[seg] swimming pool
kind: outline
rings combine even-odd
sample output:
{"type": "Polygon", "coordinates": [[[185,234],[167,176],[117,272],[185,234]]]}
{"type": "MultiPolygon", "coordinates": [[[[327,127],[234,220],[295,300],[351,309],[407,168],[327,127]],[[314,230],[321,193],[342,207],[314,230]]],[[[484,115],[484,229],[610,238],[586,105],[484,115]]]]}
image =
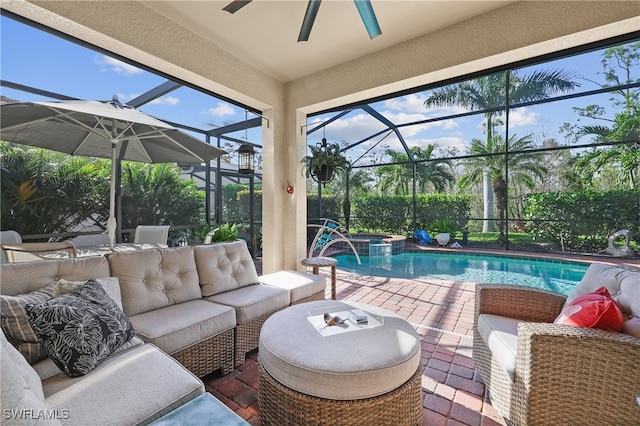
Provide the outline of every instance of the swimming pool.
{"type": "Polygon", "coordinates": [[[432,252],[406,252],[396,255],[361,257],[362,264],[358,265],[355,256],[347,254],[337,256],[339,269],[357,274],[395,278],[422,279],[435,279],[489,283],[504,283],[524,285],[568,295],[582,278],[589,266],[582,263],[510,256],[499,256],[464,253],[432,252]]]}

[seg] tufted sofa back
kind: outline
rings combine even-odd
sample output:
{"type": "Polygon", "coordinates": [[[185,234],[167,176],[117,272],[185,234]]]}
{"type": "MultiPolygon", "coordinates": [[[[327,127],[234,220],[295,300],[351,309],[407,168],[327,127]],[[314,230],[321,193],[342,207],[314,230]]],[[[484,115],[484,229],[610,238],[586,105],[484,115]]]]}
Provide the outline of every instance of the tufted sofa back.
{"type": "Polygon", "coordinates": [[[192,248],[188,246],[173,248],[157,249],[115,253],[108,256],[112,275],[119,278],[123,309],[124,313],[129,316],[161,308],[169,305],[201,298],[198,275],[192,248]]]}
{"type": "Polygon", "coordinates": [[[258,283],[259,279],[254,262],[244,240],[204,245],[193,247],[203,298],[223,292],[258,283]]]}
{"type": "Polygon", "coordinates": [[[109,262],[101,256],[94,257],[72,258],[52,260],[2,264],[0,268],[0,294],[12,296],[36,291],[53,282],[63,279],[70,281],[82,281],[92,279],[110,277],[109,262]]]}

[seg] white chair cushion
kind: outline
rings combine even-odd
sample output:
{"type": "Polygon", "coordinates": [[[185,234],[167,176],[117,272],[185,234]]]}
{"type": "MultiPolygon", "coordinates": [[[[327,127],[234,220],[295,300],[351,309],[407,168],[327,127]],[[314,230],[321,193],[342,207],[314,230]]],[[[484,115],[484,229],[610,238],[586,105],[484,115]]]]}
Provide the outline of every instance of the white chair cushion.
{"type": "Polygon", "coordinates": [[[301,300],[312,296],[318,293],[325,291],[326,283],[326,277],[322,275],[307,274],[295,271],[285,270],[259,277],[260,283],[279,288],[287,289],[290,294],[290,303],[293,304],[301,300]]]}
{"type": "Polygon", "coordinates": [[[605,286],[614,300],[627,309],[636,317],[640,317],[640,270],[632,270],[610,265],[597,263],[593,263],[589,267],[583,278],[566,300],[564,307],[566,307],[577,297],[594,291],[603,286],[605,286]]]}
{"type": "Polygon", "coordinates": [[[513,381],[516,364],[517,346],[517,327],[521,320],[490,314],[481,314],[478,318],[477,325],[479,334],[492,353],[497,362],[502,366],[513,381]]]}

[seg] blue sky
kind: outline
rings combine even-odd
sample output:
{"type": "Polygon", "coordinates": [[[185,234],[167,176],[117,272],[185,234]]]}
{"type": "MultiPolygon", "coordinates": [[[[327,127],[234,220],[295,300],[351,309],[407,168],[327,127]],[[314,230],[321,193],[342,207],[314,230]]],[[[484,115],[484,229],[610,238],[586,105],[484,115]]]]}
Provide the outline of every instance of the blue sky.
{"type": "MultiPolygon", "coordinates": [[[[1,79],[78,98],[108,100],[115,94],[122,102],[126,102],[162,83],[165,79],[5,17],[0,17],[1,51],[0,61],[1,79]]],[[[239,107],[189,88],[183,87],[141,108],[145,112],[158,118],[202,129],[210,129],[256,117],[239,107]]],[[[608,96],[593,97],[514,110],[510,115],[510,132],[522,136],[533,133],[535,142],[540,143],[545,139],[555,138],[564,144],[564,138],[558,131],[563,123],[585,124],[570,107],[596,103],[608,107],[608,96]]],[[[482,138],[483,116],[479,115],[459,119],[435,122],[401,129],[408,146],[436,144],[440,150],[455,148],[462,154],[473,138],[482,138]]],[[[423,103],[428,94],[422,92],[374,103],[373,107],[387,118],[396,123],[405,123],[462,112],[461,107],[426,109],[423,103]]],[[[329,141],[348,145],[367,137],[384,128],[382,124],[361,110],[356,110],[327,126],[325,135],[329,141]]],[[[601,52],[592,52],[537,66],[530,69],[563,69],[574,73],[580,85],[579,92],[599,88],[593,81],[602,82],[601,52]]],[[[371,154],[378,156],[378,161],[385,161],[379,150],[385,145],[397,151],[402,149],[399,139],[393,134],[384,139],[371,154]]],[[[44,99],[39,96],[2,87],[1,95],[24,101],[44,99]]],[[[260,128],[228,135],[261,144],[260,128]]],[[[349,152],[348,157],[353,160],[359,157],[384,135],[381,135],[349,152]]],[[[314,144],[322,138],[322,132],[316,132],[308,137],[308,144],[314,144]]],[[[310,118],[309,123],[329,119],[334,113],[310,118]]],[[[372,159],[368,158],[357,164],[371,163],[372,159]]]]}
{"type": "MultiPolygon", "coordinates": [[[[124,103],[166,81],[166,79],[127,64],[5,17],[0,17],[1,50],[0,54],[1,78],[5,80],[81,99],[109,100],[115,95],[124,103]]],[[[145,112],[158,118],[202,129],[211,129],[255,117],[255,115],[229,103],[186,87],[183,87],[139,108],[145,112]]],[[[34,101],[47,99],[37,95],[1,87],[2,95],[22,101],[34,101]]],[[[259,129],[229,135],[261,144],[261,135],[259,129]]]]}

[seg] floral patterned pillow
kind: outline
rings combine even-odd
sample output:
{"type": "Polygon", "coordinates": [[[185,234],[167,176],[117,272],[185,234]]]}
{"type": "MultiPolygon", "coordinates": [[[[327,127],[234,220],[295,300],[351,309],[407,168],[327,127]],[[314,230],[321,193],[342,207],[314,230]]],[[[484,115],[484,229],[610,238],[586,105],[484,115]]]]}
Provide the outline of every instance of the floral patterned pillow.
{"type": "Polygon", "coordinates": [[[27,304],[26,309],[29,322],[43,343],[49,355],[57,366],[67,375],[73,377],[84,375],[91,371],[119,347],[134,336],[134,330],[128,319],[119,307],[106,293],[102,286],[94,280],[89,280],[85,284],[68,294],[50,300],[43,304],[27,304]]]}

